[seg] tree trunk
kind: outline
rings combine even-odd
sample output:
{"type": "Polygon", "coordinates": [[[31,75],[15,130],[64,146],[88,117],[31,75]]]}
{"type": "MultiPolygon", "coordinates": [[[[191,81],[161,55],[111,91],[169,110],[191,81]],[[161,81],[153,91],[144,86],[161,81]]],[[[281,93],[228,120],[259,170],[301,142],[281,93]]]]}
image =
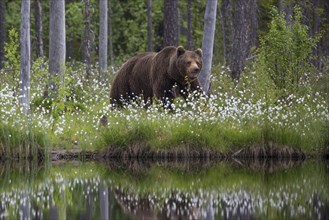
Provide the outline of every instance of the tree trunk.
{"type": "MultiPolygon", "coordinates": [[[[322,40],[322,50],[323,56],[329,56],[329,33],[328,28],[327,30],[324,34],[324,36],[322,40]]],[[[329,21],[329,2],[325,2],[324,5],[324,16],[327,22],[329,21]]]]}
{"type": "Polygon", "coordinates": [[[233,29],[233,19],[232,4],[232,0],[223,0],[222,3],[220,12],[221,14],[221,19],[222,35],[223,55],[224,65],[229,65],[231,64],[232,56],[232,51],[233,43],[232,43],[234,27],[233,29]]]}
{"type": "MultiPolygon", "coordinates": [[[[24,202],[20,204],[19,211],[21,214],[21,218],[24,219],[31,219],[31,201],[30,194],[28,189],[27,189],[23,191],[20,196],[22,202],[23,200],[24,202]]],[[[29,0],[22,0],[25,1],[29,2],[29,0]]]]}
{"type": "Polygon", "coordinates": [[[284,0],[279,0],[278,3],[278,9],[280,13],[284,13],[285,15],[286,22],[289,23],[291,22],[291,20],[293,12],[293,2],[289,2],[284,0]]]}
{"type": "Polygon", "coordinates": [[[5,0],[0,0],[0,69],[2,69],[3,65],[5,52],[4,49],[6,35],[5,34],[6,30],[5,32],[5,0]]]}
{"type": "Polygon", "coordinates": [[[48,87],[51,97],[57,97],[57,87],[55,83],[53,78],[61,75],[65,69],[65,54],[66,50],[65,27],[65,4],[64,0],[50,0],[50,33],[49,40],[50,38],[49,47],[49,71],[51,75],[50,83],[48,87]]]}
{"type": "MultiPolygon", "coordinates": [[[[313,0],[313,35],[316,35],[320,33],[320,19],[319,14],[320,4],[320,0],[313,0]]],[[[320,44],[312,50],[315,56],[316,57],[314,61],[314,65],[319,69],[321,64],[320,59],[321,54],[320,53],[320,44]]]]}
{"type": "Polygon", "coordinates": [[[211,70],[212,62],[213,50],[214,40],[216,25],[217,0],[207,0],[206,4],[206,8],[204,18],[204,28],[202,44],[203,58],[203,67],[199,76],[200,84],[203,89],[207,94],[209,93],[210,81],[211,70]]]}
{"type": "Polygon", "coordinates": [[[93,207],[94,204],[93,199],[93,194],[89,192],[89,194],[88,191],[89,191],[88,188],[91,188],[91,183],[87,183],[89,184],[86,184],[86,206],[85,210],[86,210],[85,214],[85,218],[86,220],[90,220],[92,219],[93,211],[94,210],[93,207]]]}
{"type": "Polygon", "coordinates": [[[278,0],[278,8],[279,12],[282,12],[283,11],[283,7],[282,0],[278,0]]]}
{"type": "Polygon", "coordinates": [[[313,33],[313,25],[311,21],[313,18],[313,10],[312,5],[311,7],[312,2],[300,1],[295,3],[301,8],[302,12],[302,20],[301,18],[302,24],[303,24],[307,26],[309,30],[308,31],[309,35],[312,35],[313,33]]]}
{"type": "Polygon", "coordinates": [[[187,29],[188,27],[187,34],[187,48],[188,50],[192,50],[193,48],[192,29],[192,0],[188,0],[187,5],[187,29]]]}
{"type": "Polygon", "coordinates": [[[100,78],[101,78],[103,82],[107,82],[108,77],[107,76],[107,63],[108,37],[107,38],[108,30],[108,1],[106,0],[99,0],[100,8],[100,20],[99,47],[99,70],[100,78]]]}
{"type": "Polygon", "coordinates": [[[313,24],[314,22],[313,29],[313,33],[315,34],[319,34],[320,32],[320,19],[319,15],[320,5],[320,0],[313,0],[313,13],[314,19],[313,24]]]}
{"type": "Polygon", "coordinates": [[[165,0],[164,3],[164,34],[163,38],[164,42],[164,46],[178,46],[178,0],[165,0]]]}
{"type": "Polygon", "coordinates": [[[25,115],[29,112],[30,102],[30,61],[31,57],[30,50],[30,0],[22,0],[21,3],[21,10],[20,33],[20,46],[21,50],[20,67],[20,102],[22,106],[22,111],[25,115]]]}
{"type": "MultiPolygon", "coordinates": [[[[67,33],[66,51],[66,61],[70,61],[74,56],[73,39],[73,37],[71,33],[67,33]]],[[[66,7],[67,6],[73,2],[73,0],[65,0],[66,7]]]]}
{"type": "Polygon", "coordinates": [[[235,3],[234,26],[235,29],[234,32],[232,55],[231,71],[231,75],[233,79],[238,80],[245,67],[245,61],[250,54],[250,49],[256,44],[257,34],[257,26],[258,28],[257,19],[257,7],[256,0],[236,0],[235,3]]]}
{"type": "Polygon", "coordinates": [[[108,195],[109,195],[108,191],[108,187],[103,184],[100,184],[99,189],[100,213],[100,219],[104,220],[108,220],[109,218],[109,200],[108,195]]]}
{"type": "Polygon", "coordinates": [[[257,41],[258,35],[257,36],[258,26],[258,9],[257,0],[250,0],[248,5],[247,12],[249,12],[248,15],[248,19],[250,24],[249,27],[248,33],[250,34],[246,35],[249,37],[248,42],[249,42],[247,50],[247,56],[248,58],[251,54],[251,48],[256,46],[257,45],[257,41]]]}
{"type": "Polygon", "coordinates": [[[110,63],[111,69],[113,72],[114,66],[114,59],[113,44],[113,40],[112,23],[112,10],[111,6],[110,1],[108,2],[109,6],[108,14],[109,20],[108,24],[109,34],[109,49],[110,63]]]}
{"type": "Polygon", "coordinates": [[[233,79],[239,79],[240,75],[244,68],[244,61],[246,57],[245,54],[246,54],[244,45],[246,40],[245,41],[246,31],[247,33],[245,21],[246,17],[244,8],[246,7],[246,0],[236,0],[235,3],[234,25],[235,31],[234,29],[233,49],[232,54],[231,73],[233,79]]]}
{"type": "Polygon", "coordinates": [[[35,0],[34,3],[35,21],[35,25],[36,43],[36,56],[38,57],[42,57],[44,56],[43,51],[43,44],[42,33],[43,29],[42,22],[42,13],[41,0],[35,0]]]}
{"type": "Polygon", "coordinates": [[[148,23],[147,27],[148,31],[148,51],[153,51],[152,38],[152,0],[147,0],[147,7],[148,19],[148,23]]]}
{"type": "Polygon", "coordinates": [[[90,77],[91,67],[90,46],[91,41],[90,36],[90,0],[84,0],[85,4],[84,16],[85,20],[85,30],[83,40],[83,44],[84,58],[83,58],[86,65],[86,78],[89,79],[90,77]]]}
{"type": "Polygon", "coordinates": [[[51,206],[49,209],[49,219],[57,220],[60,219],[59,216],[59,210],[56,204],[55,206],[51,206]]]}

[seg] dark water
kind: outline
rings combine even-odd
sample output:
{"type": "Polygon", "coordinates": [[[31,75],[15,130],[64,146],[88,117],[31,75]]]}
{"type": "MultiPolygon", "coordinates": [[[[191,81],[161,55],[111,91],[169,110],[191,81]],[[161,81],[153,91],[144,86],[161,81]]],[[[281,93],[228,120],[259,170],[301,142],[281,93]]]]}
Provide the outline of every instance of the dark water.
{"type": "Polygon", "coordinates": [[[12,162],[0,163],[0,219],[329,219],[329,162],[310,161],[301,163],[285,162],[276,163],[272,162],[241,162],[237,161],[213,163],[202,162],[162,162],[154,163],[126,162],[118,163],[110,161],[106,163],[91,163],[71,162],[42,165],[26,163],[19,164],[12,162]]]}

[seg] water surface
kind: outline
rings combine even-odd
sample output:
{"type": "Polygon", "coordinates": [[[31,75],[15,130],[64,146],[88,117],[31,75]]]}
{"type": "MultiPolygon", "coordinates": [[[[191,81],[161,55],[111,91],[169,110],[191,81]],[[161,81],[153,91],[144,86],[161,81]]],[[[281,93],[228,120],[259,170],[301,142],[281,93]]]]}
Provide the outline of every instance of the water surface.
{"type": "Polygon", "coordinates": [[[237,161],[213,163],[201,161],[196,162],[186,161],[148,163],[136,161],[130,162],[120,162],[108,161],[104,163],[89,162],[85,163],[75,161],[42,165],[24,162],[20,164],[13,162],[0,163],[0,219],[128,219],[329,219],[329,164],[325,162],[308,161],[303,163],[283,162],[245,162],[237,161]]]}

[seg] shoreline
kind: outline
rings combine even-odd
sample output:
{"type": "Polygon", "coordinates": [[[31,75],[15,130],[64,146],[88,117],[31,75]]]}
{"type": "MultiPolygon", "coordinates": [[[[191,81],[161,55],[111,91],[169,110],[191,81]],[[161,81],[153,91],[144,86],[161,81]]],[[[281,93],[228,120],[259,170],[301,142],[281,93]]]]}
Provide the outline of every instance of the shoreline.
{"type": "Polygon", "coordinates": [[[273,145],[269,146],[263,146],[259,145],[240,148],[240,150],[223,152],[206,147],[198,147],[187,145],[183,145],[162,149],[152,149],[150,146],[137,143],[124,147],[118,147],[110,146],[101,150],[92,150],[70,149],[70,150],[55,148],[46,154],[43,150],[39,148],[37,155],[29,154],[29,156],[20,156],[19,154],[9,156],[2,152],[0,155],[0,161],[13,160],[35,160],[42,161],[47,160],[51,161],[72,160],[93,161],[102,160],[120,159],[129,160],[146,160],[159,161],[164,159],[169,160],[232,160],[285,160],[302,161],[310,159],[320,159],[329,160],[329,147],[321,152],[305,152],[300,149],[287,146],[277,146],[273,145]]]}
{"type": "Polygon", "coordinates": [[[277,147],[272,147],[254,146],[242,148],[238,151],[222,152],[206,147],[180,146],[169,149],[152,149],[148,146],[138,145],[139,144],[126,147],[109,147],[103,150],[95,151],[71,150],[59,150],[55,149],[50,152],[50,161],[65,160],[91,160],[95,161],[100,160],[121,159],[130,160],[150,160],[154,161],[169,160],[234,160],[284,160],[302,161],[310,159],[320,159],[329,160],[329,148],[322,152],[306,153],[299,149],[286,146],[277,147]]]}

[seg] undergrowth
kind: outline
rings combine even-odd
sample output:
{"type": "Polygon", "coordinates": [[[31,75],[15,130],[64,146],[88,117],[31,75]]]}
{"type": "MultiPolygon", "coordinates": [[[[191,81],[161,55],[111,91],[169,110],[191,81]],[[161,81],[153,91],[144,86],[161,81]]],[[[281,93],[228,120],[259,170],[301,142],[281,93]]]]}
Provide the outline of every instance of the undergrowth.
{"type": "MultiPolygon", "coordinates": [[[[326,101],[327,94],[323,92],[317,92],[301,96],[291,94],[286,101],[277,101],[253,86],[259,76],[256,72],[246,72],[240,80],[240,84],[235,88],[231,87],[228,71],[224,68],[214,69],[213,85],[218,85],[217,89],[212,91],[212,95],[208,98],[197,99],[191,96],[188,102],[178,98],[174,104],[174,112],[168,112],[159,105],[155,104],[148,108],[131,103],[126,105],[123,109],[110,109],[108,96],[109,86],[101,84],[96,80],[81,85],[81,95],[70,100],[85,108],[74,108],[53,114],[54,104],[44,105],[39,104],[35,101],[43,91],[43,86],[38,82],[38,89],[31,96],[36,98],[31,100],[33,107],[29,115],[25,116],[21,112],[17,97],[9,86],[2,86],[0,92],[1,111],[0,134],[1,148],[7,152],[12,152],[14,148],[22,149],[26,146],[25,142],[29,142],[31,146],[36,145],[42,148],[53,149],[61,149],[100,150],[110,146],[115,147],[126,147],[133,144],[146,145],[154,149],[167,149],[184,145],[196,147],[207,147],[221,151],[236,151],[242,148],[256,145],[269,146],[271,142],[279,145],[299,148],[307,152],[321,152],[328,143],[328,109],[326,101]],[[101,120],[105,114],[108,119],[104,126],[101,120]],[[255,88],[253,93],[251,88],[255,88]]],[[[78,68],[70,73],[70,77],[83,78],[80,74],[83,69],[78,68]]],[[[78,82],[72,86],[80,86],[78,82]]],[[[66,98],[63,102],[68,102],[66,98]]]]}
{"type": "MultiPolygon", "coordinates": [[[[294,25],[294,29],[280,28],[271,22],[270,33],[264,37],[264,42],[273,38],[283,31],[292,48],[285,48],[293,54],[304,54],[300,57],[294,55],[294,62],[285,65],[285,59],[275,59],[274,56],[285,56],[290,54],[274,53],[272,59],[266,59],[272,46],[276,51],[280,51],[280,44],[285,41],[280,38],[277,44],[262,44],[256,52],[257,57],[245,70],[237,84],[230,78],[230,71],[227,67],[217,66],[212,69],[212,88],[209,97],[195,97],[191,95],[187,101],[180,98],[175,100],[172,111],[168,111],[156,103],[149,107],[138,104],[143,102],[128,103],[121,109],[111,108],[109,102],[110,85],[99,81],[97,66],[93,66],[88,81],[85,75],[86,71],[83,64],[75,62],[68,63],[61,81],[58,86],[58,97],[49,98],[45,93],[48,81],[47,60],[39,59],[33,63],[31,74],[31,110],[28,115],[22,114],[18,95],[19,63],[16,62],[19,56],[15,54],[14,39],[12,44],[7,44],[7,48],[13,48],[5,68],[1,70],[0,87],[0,154],[13,155],[17,154],[25,155],[29,152],[37,152],[40,147],[47,153],[52,149],[75,149],[88,151],[101,150],[111,146],[123,148],[136,144],[148,146],[152,149],[168,149],[181,146],[206,147],[225,152],[234,152],[247,147],[257,146],[268,147],[272,146],[297,148],[310,153],[319,153],[329,146],[329,108],[328,73],[313,69],[308,55],[317,41],[302,47],[296,47],[297,43],[306,40],[306,30],[302,24],[294,25]],[[291,84],[281,84],[280,75],[286,71],[285,80],[291,84]],[[280,64],[280,72],[267,71],[280,64]]],[[[275,21],[284,26],[284,19],[280,18],[275,21]]],[[[328,70],[329,63],[324,63],[323,71],[328,70]]],[[[18,37],[12,33],[12,38],[18,37]]]]}

